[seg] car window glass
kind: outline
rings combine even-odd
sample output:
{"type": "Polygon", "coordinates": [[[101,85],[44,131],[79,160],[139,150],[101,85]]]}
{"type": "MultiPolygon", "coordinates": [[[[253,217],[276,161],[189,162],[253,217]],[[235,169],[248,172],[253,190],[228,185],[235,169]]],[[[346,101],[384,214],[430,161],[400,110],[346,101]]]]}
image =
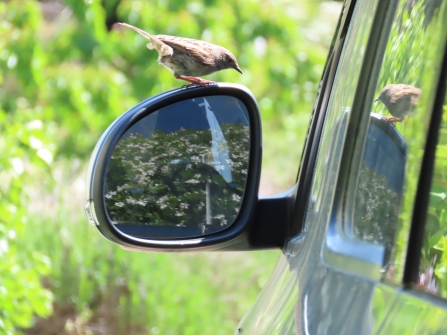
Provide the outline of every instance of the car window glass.
{"type": "Polygon", "coordinates": [[[400,1],[396,11],[376,87],[372,87],[375,99],[365,113],[370,113],[369,124],[365,139],[356,143],[358,155],[353,158],[348,189],[347,204],[344,209],[343,230],[348,237],[355,240],[383,246],[383,271],[387,273],[387,277],[399,280],[402,275],[413,206],[431,112],[444,50],[447,21],[446,3],[438,1],[400,1]]]}
{"type": "Polygon", "coordinates": [[[435,164],[431,188],[430,197],[420,262],[419,281],[418,285],[428,292],[447,298],[447,98],[444,105],[443,119],[440,130],[438,142],[436,149],[435,164]]]}

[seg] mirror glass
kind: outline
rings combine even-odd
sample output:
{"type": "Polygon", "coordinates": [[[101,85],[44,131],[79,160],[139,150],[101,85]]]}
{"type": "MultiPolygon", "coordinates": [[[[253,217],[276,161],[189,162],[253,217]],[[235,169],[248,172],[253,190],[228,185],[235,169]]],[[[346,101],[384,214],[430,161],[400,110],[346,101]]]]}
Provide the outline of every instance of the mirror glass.
{"type": "Polygon", "coordinates": [[[129,128],[117,143],[107,167],[104,191],[106,209],[111,220],[117,229],[129,235],[142,238],[167,239],[203,236],[226,229],[235,221],[240,209],[245,189],[249,159],[250,141],[249,117],[245,106],[239,99],[229,96],[209,96],[183,101],[167,106],[144,117],[129,128]]]}

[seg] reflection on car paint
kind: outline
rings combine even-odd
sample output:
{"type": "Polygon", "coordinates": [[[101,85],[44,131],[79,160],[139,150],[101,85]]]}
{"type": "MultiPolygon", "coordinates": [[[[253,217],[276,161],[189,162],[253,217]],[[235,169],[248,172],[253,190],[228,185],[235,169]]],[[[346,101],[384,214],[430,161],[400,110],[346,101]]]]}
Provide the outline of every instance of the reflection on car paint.
{"type": "MultiPolygon", "coordinates": [[[[351,251],[351,255],[340,253],[327,247],[327,239],[334,218],[336,226],[340,217],[330,218],[340,159],[338,146],[343,145],[346,129],[339,126],[343,113],[348,119],[366,42],[370,29],[370,22],[375,4],[369,1],[358,1],[356,5],[328,109],[305,220],[305,231],[286,244],[283,259],[288,259],[288,267],[284,260],[280,263],[253,307],[239,326],[247,334],[441,334],[447,333],[446,323],[447,311],[428,299],[428,295],[406,292],[400,289],[408,244],[408,236],[423,151],[446,38],[447,26],[447,4],[436,1],[399,2],[378,81],[375,97],[390,83],[405,83],[413,86],[416,93],[409,101],[409,107],[398,111],[380,104],[370,104],[364,112],[369,114],[372,110],[381,116],[389,111],[398,120],[415,111],[405,123],[396,125],[390,138],[395,138],[395,160],[381,160],[376,141],[381,136],[380,129],[365,133],[366,142],[358,140],[360,159],[356,160],[358,169],[371,172],[371,176],[364,175],[364,179],[377,178],[382,180],[375,185],[390,193],[389,197],[380,197],[379,201],[389,202],[384,213],[389,215],[397,210],[397,215],[382,223],[390,225],[390,236],[384,239],[370,238],[369,234],[362,234],[370,227],[358,225],[360,219],[356,218],[355,226],[346,228],[347,236],[357,228],[352,240],[365,235],[351,251]],[[361,256],[361,248],[371,246],[373,253],[385,250],[380,257],[361,256]],[[289,318],[290,306],[295,301],[294,328],[289,318]],[[390,280],[396,283],[392,286],[386,283],[390,280]]],[[[427,266],[420,271],[426,283],[430,282],[434,270],[427,266]]],[[[398,121],[385,117],[372,117],[378,120],[398,121]]],[[[359,174],[353,174],[356,186],[359,174]]],[[[379,230],[371,233],[379,235],[384,232],[379,230]]]]}
{"type": "MultiPolygon", "coordinates": [[[[304,230],[301,234],[289,241],[284,248],[284,255],[256,302],[241,322],[239,328],[243,329],[243,334],[359,334],[369,333],[367,325],[373,322],[361,323],[371,317],[370,301],[374,301],[374,283],[343,275],[337,270],[321,263],[322,244],[325,239],[336,178],[340,159],[339,155],[331,155],[334,149],[333,143],[343,144],[345,133],[337,127],[337,121],[347,112],[352,104],[355,88],[357,84],[368,35],[371,28],[372,18],[377,2],[368,0],[358,1],[346,39],[347,43],[344,47],[329,104],[309,199],[304,230]],[[357,301],[359,308],[349,309],[357,301]],[[348,320],[346,313],[351,313],[348,320]]],[[[377,316],[373,316],[375,322],[380,322],[377,316]]]]}

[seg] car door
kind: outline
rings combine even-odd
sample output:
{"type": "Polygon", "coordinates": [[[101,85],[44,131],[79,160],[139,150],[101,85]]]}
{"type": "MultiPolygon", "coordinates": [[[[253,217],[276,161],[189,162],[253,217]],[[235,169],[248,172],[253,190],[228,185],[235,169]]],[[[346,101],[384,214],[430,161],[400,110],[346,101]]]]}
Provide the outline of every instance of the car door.
{"type": "MultiPolygon", "coordinates": [[[[430,170],[445,92],[445,67],[444,63],[447,29],[447,3],[438,1],[381,1],[359,0],[345,3],[339,33],[326,69],[310,129],[315,129],[306,148],[307,155],[315,147],[315,160],[304,154],[298,183],[305,184],[301,176],[313,169],[308,191],[301,192],[301,196],[307,195],[307,205],[301,214],[297,210],[294,224],[299,227],[303,218],[303,230],[285,244],[282,256],[264,290],[238,327],[236,334],[436,334],[446,332],[447,304],[434,296],[446,296],[441,293],[430,293],[435,272],[441,275],[446,268],[441,261],[435,264],[425,250],[421,253],[423,238],[438,236],[435,245],[443,250],[442,234],[424,225],[427,215],[427,199],[430,189],[430,170]],[[401,96],[411,97],[403,122],[392,123],[394,109],[379,99],[384,89],[388,91],[400,89],[391,99],[397,104],[401,96]],[[318,131],[319,124],[323,124],[320,136],[318,131]],[[332,81],[331,71],[336,71],[332,81]]],[[[445,211],[429,207],[429,211],[445,215],[445,211]]]]}

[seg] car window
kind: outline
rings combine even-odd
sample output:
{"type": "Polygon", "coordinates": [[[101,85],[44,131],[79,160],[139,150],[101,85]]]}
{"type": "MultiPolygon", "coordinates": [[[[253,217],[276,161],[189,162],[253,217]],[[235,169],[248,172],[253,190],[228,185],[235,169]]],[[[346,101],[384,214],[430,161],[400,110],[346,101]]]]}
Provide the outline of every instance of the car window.
{"type": "Polygon", "coordinates": [[[438,142],[436,149],[435,164],[431,188],[430,197],[420,262],[419,279],[418,285],[428,292],[447,298],[447,98],[444,103],[443,118],[440,130],[438,142]]]}
{"type": "Polygon", "coordinates": [[[383,270],[388,278],[399,280],[402,276],[410,225],[425,143],[445,45],[447,24],[447,16],[446,3],[437,1],[420,1],[416,2],[400,1],[395,13],[384,56],[377,79],[377,86],[368,88],[374,92],[374,97],[365,113],[369,113],[371,117],[365,119],[368,125],[364,140],[356,142],[355,156],[352,162],[343,217],[343,231],[348,238],[368,244],[382,247],[383,270]]]}

